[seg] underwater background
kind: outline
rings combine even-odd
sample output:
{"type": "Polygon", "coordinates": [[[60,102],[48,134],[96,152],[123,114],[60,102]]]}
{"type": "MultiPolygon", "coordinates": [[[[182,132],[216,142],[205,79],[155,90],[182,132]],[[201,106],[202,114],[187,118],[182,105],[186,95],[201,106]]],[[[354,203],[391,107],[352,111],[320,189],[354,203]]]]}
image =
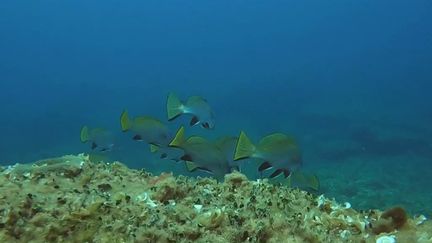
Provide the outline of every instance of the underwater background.
{"type": "MultiPolygon", "coordinates": [[[[384,209],[394,205],[402,205],[412,214],[432,215],[432,192],[430,180],[432,176],[432,36],[432,1],[275,1],[154,1],[19,1],[3,0],[0,7],[0,164],[25,163],[48,157],[92,151],[78,140],[81,126],[104,127],[114,132],[116,141],[113,150],[105,155],[111,160],[119,160],[134,168],[142,168],[157,173],[168,171],[181,174],[188,173],[181,164],[159,159],[151,155],[147,146],[131,140],[130,134],[122,134],[119,123],[120,112],[127,108],[132,115],[152,115],[167,122],[174,132],[185,120],[170,122],[166,121],[165,102],[168,92],[174,92],[183,98],[198,94],[209,101],[216,116],[216,128],[211,131],[188,127],[188,134],[197,134],[211,138],[224,135],[238,135],[242,129],[254,140],[273,132],[285,132],[298,138],[302,151],[305,169],[317,174],[321,182],[320,192],[339,201],[348,201],[357,209],[377,208],[384,209]]],[[[253,168],[246,173],[252,180],[258,176],[253,168]]]]}

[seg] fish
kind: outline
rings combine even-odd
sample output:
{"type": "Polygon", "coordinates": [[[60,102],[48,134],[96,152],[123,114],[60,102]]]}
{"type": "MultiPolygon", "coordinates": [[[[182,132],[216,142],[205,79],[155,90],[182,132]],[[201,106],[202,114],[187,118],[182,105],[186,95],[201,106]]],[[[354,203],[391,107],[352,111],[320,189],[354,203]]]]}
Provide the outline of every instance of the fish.
{"type": "Polygon", "coordinates": [[[181,162],[182,160],[179,158],[184,155],[183,154],[182,150],[178,148],[168,146],[159,146],[152,144],[150,144],[150,152],[154,154],[158,154],[160,159],[169,160],[177,162],[181,162]]]}
{"type": "Polygon", "coordinates": [[[80,134],[80,139],[82,143],[85,143],[90,142],[91,144],[91,148],[92,150],[96,150],[100,152],[106,152],[111,151],[114,145],[114,138],[111,132],[103,128],[95,128],[91,129],[87,126],[83,126],[81,129],[80,134]]]}
{"type": "Polygon", "coordinates": [[[274,169],[274,172],[268,177],[272,178],[277,176],[283,174],[285,178],[289,176],[292,170],[299,168],[302,164],[302,160],[300,150],[294,138],[282,133],[273,133],[261,139],[258,145],[254,145],[243,131],[240,134],[236,147],[234,155],[234,161],[249,158],[253,158],[262,160],[258,168],[259,173],[270,169],[274,169]]]}
{"type": "Polygon", "coordinates": [[[230,173],[232,169],[225,153],[218,147],[212,142],[204,138],[197,136],[192,136],[188,138],[185,138],[185,128],[182,126],[177,132],[173,140],[171,141],[170,146],[179,148],[183,150],[184,154],[181,158],[185,163],[187,169],[191,172],[198,170],[204,171],[214,175],[217,178],[222,178],[226,174],[230,173]]]}
{"type": "Polygon", "coordinates": [[[317,175],[312,173],[299,170],[298,170],[291,172],[290,176],[286,178],[280,175],[276,177],[270,179],[269,182],[276,184],[281,184],[290,187],[295,187],[300,188],[306,190],[319,191],[320,189],[320,183],[319,179],[317,175]]]}
{"type": "Polygon", "coordinates": [[[232,136],[224,136],[219,138],[214,142],[217,147],[226,155],[227,160],[232,168],[238,171],[242,171],[240,169],[240,165],[238,162],[233,160],[236,146],[238,141],[238,137],[232,136]]]}
{"type": "Polygon", "coordinates": [[[186,102],[182,102],[174,93],[169,93],[167,100],[167,112],[168,120],[171,121],[175,119],[183,114],[191,114],[192,117],[189,123],[190,126],[200,125],[202,127],[206,129],[214,129],[215,125],[215,120],[213,111],[207,101],[203,98],[199,96],[192,96],[188,98],[186,102]]]}
{"type": "Polygon", "coordinates": [[[132,139],[136,141],[141,141],[158,146],[167,146],[171,140],[172,137],[168,128],[164,123],[157,119],[149,116],[138,116],[132,119],[130,118],[127,110],[124,110],[121,115],[120,120],[121,128],[123,132],[132,131],[133,135],[132,139]]]}
{"type": "Polygon", "coordinates": [[[316,174],[304,172],[299,170],[297,171],[293,171],[289,178],[288,183],[291,187],[296,187],[308,189],[313,189],[311,190],[318,191],[320,188],[320,182],[318,177],[316,174]]]}

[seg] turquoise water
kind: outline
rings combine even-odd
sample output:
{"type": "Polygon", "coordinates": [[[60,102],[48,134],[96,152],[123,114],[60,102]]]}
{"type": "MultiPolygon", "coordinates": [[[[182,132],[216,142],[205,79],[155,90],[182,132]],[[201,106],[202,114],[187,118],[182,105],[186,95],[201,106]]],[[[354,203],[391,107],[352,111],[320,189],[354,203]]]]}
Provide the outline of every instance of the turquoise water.
{"type": "MultiPolygon", "coordinates": [[[[386,208],[393,205],[404,205],[412,213],[431,214],[432,192],[429,179],[432,175],[432,102],[430,96],[432,88],[432,1],[422,1],[252,1],[37,1],[25,2],[5,0],[0,3],[0,129],[0,164],[28,162],[47,157],[90,151],[88,144],[80,144],[79,133],[82,125],[106,127],[115,133],[116,141],[114,150],[108,154],[110,159],[122,161],[135,168],[145,168],[155,172],[168,171],[187,173],[181,164],[159,160],[150,154],[147,147],[130,139],[130,135],[120,132],[119,115],[126,107],[132,115],[148,114],[166,121],[165,100],[168,92],[174,91],[182,98],[200,94],[210,102],[216,115],[216,129],[211,131],[195,128],[188,129],[188,134],[197,134],[211,138],[223,135],[237,135],[244,129],[255,141],[269,133],[279,131],[294,135],[299,141],[304,155],[304,167],[320,176],[322,187],[320,192],[342,201],[348,201],[358,208],[386,208]]],[[[185,120],[177,120],[168,124],[174,132],[185,120]]],[[[247,172],[252,179],[258,175],[251,164],[247,172]]]]}

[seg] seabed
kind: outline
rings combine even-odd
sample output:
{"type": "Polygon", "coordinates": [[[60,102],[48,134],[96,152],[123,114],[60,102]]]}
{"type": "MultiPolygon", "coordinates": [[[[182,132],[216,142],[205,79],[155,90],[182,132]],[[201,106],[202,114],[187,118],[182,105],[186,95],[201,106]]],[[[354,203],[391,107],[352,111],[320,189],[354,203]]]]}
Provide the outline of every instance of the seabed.
{"type": "Polygon", "coordinates": [[[165,173],[155,176],[143,170],[136,170],[128,168],[120,162],[108,163],[92,163],[87,155],[76,155],[71,155],[38,161],[32,164],[20,164],[0,168],[0,242],[381,242],[432,242],[432,223],[423,216],[408,216],[402,208],[393,208],[384,212],[377,210],[355,211],[348,202],[338,202],[297,189],[270,184],[266,179],[255,181],[248,180],[246,176],[238,172],[226,175],[223,183],[210,178],[192,178],[165,173]]]}

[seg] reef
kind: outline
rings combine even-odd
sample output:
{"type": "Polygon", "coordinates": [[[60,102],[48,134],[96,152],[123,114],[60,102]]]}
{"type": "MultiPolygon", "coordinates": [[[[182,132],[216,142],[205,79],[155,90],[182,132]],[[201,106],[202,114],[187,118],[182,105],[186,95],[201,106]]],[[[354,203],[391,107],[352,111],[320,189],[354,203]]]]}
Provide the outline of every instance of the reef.
{"type": "Polygon", "coordinates": [[[86,155],[70,156],[43,160],[27,165],[17,165],[0,168],[0,242],[432,242],[432,223],[423,216],[408,216],[403,208],[395,207],[383,212],[378,210],[357,211],[347,202],[341,203],[297,189],[271,184],[266,180],[251,181],[243,174],[236,172],[226,175],[223,183],[210,178],[193,178],[165,173],[154,175],[143,170],[130,169],[120,162],[108,163],[93,163],[86,155]]]}

